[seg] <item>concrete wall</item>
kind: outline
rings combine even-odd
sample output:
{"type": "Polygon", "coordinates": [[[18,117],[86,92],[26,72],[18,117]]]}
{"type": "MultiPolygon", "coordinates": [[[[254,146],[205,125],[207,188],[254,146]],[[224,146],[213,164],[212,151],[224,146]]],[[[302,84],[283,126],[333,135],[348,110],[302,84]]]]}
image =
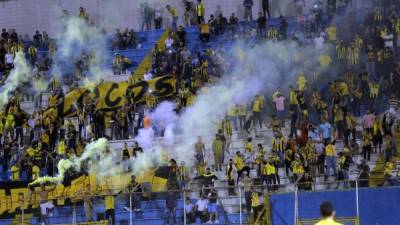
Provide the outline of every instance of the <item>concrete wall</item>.
{"type": "MultiPolygon", "coordinates": [[[[97,24],[101,21],[104,23],[107,30],[113,30],[117,27],[123,28],[127,27],[131,28],[138,29],[141,23],[140,14],[140,4],[145,0],[15,0],[10,2],[4,2],[0,3],[0,28],[15,28],[18,32],[23,34],[27,33],[31,35],[36,30],[47,30],[50,35],[56,33],[59,26],[57,23],[57,12],[61,9],[65,9],[71,12],[71,14],[77,14],[79,6],[86,7],[91,17],[97,24]]],[[[208,15],[215,12],[217,5],[221,5],[224,13],[227,16],[234,12],[240,17],[243,15],[242,0],[203,0],[207,7],[206,12],[207,17],[208,15]]],[[[282,14],[286,16],[293,15],[294,9],[294,5],[293,0],[270,0],[272,16],[276,17],[282,14]]],[[[164,7],[167,3],[176,6],[180,14],[183,15],[183,7],[180,0],[147,0],[152,6],[158,2],[164,7]]],[[[255,16],[260,9],[260,0],[254,0],[253,15],[255,16]]],[[[306,0],[307,7],[311,7],[313,0],[306,0]]],[[[163,15],[168,16],[165,9],[163,15]]]]}

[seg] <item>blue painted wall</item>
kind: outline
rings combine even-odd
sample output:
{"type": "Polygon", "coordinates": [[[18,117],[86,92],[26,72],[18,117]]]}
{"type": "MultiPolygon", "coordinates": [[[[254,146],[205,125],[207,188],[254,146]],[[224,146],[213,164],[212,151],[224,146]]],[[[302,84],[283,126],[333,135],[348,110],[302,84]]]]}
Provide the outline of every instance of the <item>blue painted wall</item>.
{"type": "MultiPolygon", "coordinates": [[[[394,188],[368,188],[359,190],[359,200],[360,222],[361,225],[400,225],[400,187],[394,188]]],[[[356,198],[355,189],[350,189],[352,190],[317,192],[299,192],[299,218],[319,218],[319,205],[324,201],[330,201],[333,203],[337,217],[354,217],[357,215],[356,210],[356,198]]],[[[271,213],[273,225],[292,225],[294,222],[294,193],[288,194],[273,194],[270,199],[271,205],[271,213]]]]}

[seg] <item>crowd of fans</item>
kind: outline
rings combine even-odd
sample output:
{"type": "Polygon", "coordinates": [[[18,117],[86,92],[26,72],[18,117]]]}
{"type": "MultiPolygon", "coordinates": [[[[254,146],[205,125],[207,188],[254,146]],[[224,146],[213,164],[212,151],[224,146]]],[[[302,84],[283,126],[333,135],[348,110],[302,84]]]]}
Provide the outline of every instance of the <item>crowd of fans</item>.
{"type": "MultiPolygon", "coordinates": [[[[400,128],[397,123],[397,116],[400,76],[399,50],[400,44],[400,7],[398,2],[392,5],[377,3],[362,21],[349,22],[350,31],[335,24],[336,7],[329,5],[329,11],[319,9],[317,4],[310,19],[297,21],[298,28],[293,32],[288,31],[289,24],[282,15],[278,28],[267,24],[268,7],[258,14],[257,20],[241,26],[237,17],[233,14],[227,19],[220,13],[210,16],[209,22],[205,22],[206,6],[199,0],[196,5],[185,1],[185,13],[181,17],[186,25],[198,25],[200,32],[200,40],[204,42],[223,34],[233,39],[257,38],[259,45],[268,41],[282,41],[293,40],[301,46],[319,49],[334,46],[335,51],[323,55],[318,59],[319,65],[317,70],[304,66],[304,73],[299,74],[296,83],[288,87],[289,91],[277,89],[272,96],[257,95],[250,103],[231,107],[222,121],[212,143],[204,143],[200,137],[194,148],[195,170],[171,160],[171,171],[168,178],[167,187],[171,190],[187,187],[192,178],[204,188],[196,205],[187,200],[185,206],[188,222],[192,222],[198,217],[204,222],[217,223],[217,192],[213,187],[216,179],[227,179],[229,195],[236,195],[236,185],[243,185],[247,211],[257,219],[262,203],[259,191],[254,185],[266,185],[268,191],[277,191],[285,178],[302,190],[312,190],[319,176],[323,176],[326,181],[334,179],[333,185],[348,188],[350,184],[350,169],[359,154],[363,157],[362,163],[356,166],[360,181],[359,186],[368,186],[370,169],[368,163],[376,154],[383,153],[385,166],[383,185],[396,185],[394,173],[396,166],[395,158],[400,140],[400,128]],[[245,135],[244,148],[235,152],[233,157],[226,157],[234,130],[245,135]],[[274,136],[270,142],[270,149],[249,137],[252,132],[258,141],[266,130],[272,130],[274,136]],[[214,163],[207,162],[206,152],[212,152],[214,163]],[[382,102],[390,104],[390,110],[383,110],[382,102]],[[328,81],[325,77],[330,77],[334,67],[334,79],[328,81]],[[221,177],[219,171],[225,171],[226,178],[221,177]],[[328,24],[323,20],[328,15],[328,24]]],[[[65,118],[55,110],[39,110],[28,116],[21,108],[21,97],[26,94],[28,100],[34,97],[37,108],[41,106],[41,94],[26,92],[25,88],[23,93],[15,92],[0,117],[0,160],[3,172],[11,171],[10,181],[32,181],[43,175],[54,176],[57,172],[56,163],[61,159],[72,159],[81,155],[88,141],[103,137],[110,139],[127,139],[135,136],[146,123],[145,112],[154,109],[160,100],[150,92],[146,93],[146,105],[135,105],[132,101],[114,112],[108,121],[104,111],[96,109],[95,100],[86,96],[76,105],[76,118],[65,118]]],[[[228,70],[225,48],[214,49],[209,46],[203,51],[192,52],[187,46],[185,29],[178,25],[178,14],[175,7],[168,5],[166,9],[171,17],[171,31],[162,46],[156,45],[152,51],[152,64],[143,77],[144,81],[167,74],[174,76],[178,80],[177,100],[177,113],[193,104],[201,87],[218,79],[228,70]]],[[[56,51],[56,46],[46,33],[37,31],[31,41],[28,34],[21,38],[14,30],[7,31],[3,29],[0,42],[0,68],[3,75],[2,84],[12,68],[15,53],[21,51],[37,69],[31,77],[44,80],[45,74],[51,64],[51,58],[38,56],[39,49],[48,51],[50,56],[56,51]]],[[[118,29],[112,41],[112,49],[136,48],[138,44],[138,38],[134,31],[128,30],[122,33],[118,29]]],[[[161,7],[151,8],[146,4],[142,4],[143,28],[152,29],[151,21],[155,21],[155,28],[161,28],[162,20],[161,7]]],[[[55,109],[63,104],[64,94],[61,87],[61,81],[53,77],[50,82],[49,109],[55,109]]],[[[125,74],[132,62],[126,57],[116,54],[112,66],[113,74],[125,74]]],[[[176,224],[175,212],[178,196],[171,192],[167,197],[168,224],[176,224]]],[[[137,144],[132,147],[125,145],[121,155],[121,160],[134,157],[142,151],[137,144]]],[[[140,193],[142,189],[133,176],[129,191],[137,192],[134,199],[136,211],[140,209],[140,193]]],[[[245,20],[252,21],[253,0],[246,0],[242,3],[245,10],[245,20]]],[[[87,52],[76,66],[78,77],[85,73],[85,59],[93,57],[87,52]]],[[[114,218],[114,200],[110,193],[105,202],[108,216],[114,218]]],[[[80,9],[79,16],[87,21],[89,17],[85,9],[80,9]]]]}

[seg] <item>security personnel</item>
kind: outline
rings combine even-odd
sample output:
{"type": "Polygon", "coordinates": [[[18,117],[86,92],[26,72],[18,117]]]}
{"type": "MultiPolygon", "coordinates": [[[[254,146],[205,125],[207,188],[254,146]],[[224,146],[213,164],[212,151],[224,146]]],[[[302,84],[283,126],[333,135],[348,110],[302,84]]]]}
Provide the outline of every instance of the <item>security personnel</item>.
{"type": "Polygon", "coordinates": [[[197,23],[200,24],[204,21],[205,9],[205,7],[201,0],[198,0],[198,2],[196,6],[197,23]]]}

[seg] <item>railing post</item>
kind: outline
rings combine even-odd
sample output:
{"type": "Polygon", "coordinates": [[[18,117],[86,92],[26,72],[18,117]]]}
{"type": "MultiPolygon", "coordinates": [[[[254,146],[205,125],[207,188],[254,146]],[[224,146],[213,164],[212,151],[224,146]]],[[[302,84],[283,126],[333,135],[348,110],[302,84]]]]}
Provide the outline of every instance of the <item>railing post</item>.
{"type": "Polygon", "coordinates": [[[133,224],[133,220],[132,207],[132,192],[130,192],[129,195],[129,209],[130,207],[129,214],[130,214],[129,217],[130,219],[129,224],[131,225],[133,224]]]}
{"type": "Polygon", "coordinates": [[[358,182],[358,178],[357,176],[356,183],[356,207],[357,219],[359,219],[359,193],[358,182]]]}
{"type": "Polygon", "coordinates": [[[21,224],[24,225],[24,201],[23,204],[21,208],[21,224]]]}
{"type": "Polygon", "coordinates": [[[72,206],[73,210],[73,214],[72,223],[74,225],[76,224],[76,212],[75,201],[72,206]]]}
{"type": "Polygon", "coordinates": [[[242,225],[242,192],[240,184],[238,188],[239,188],[239,215],[240,225],[242,225]]]}
{"type": "Polygon", "coordinates": [[[185,190],[183,190],[183,219],[184,225],[188,224],[187,223],[186,212],[186,206],[185,208],[186,204],[186,199],[185,190]]]}

